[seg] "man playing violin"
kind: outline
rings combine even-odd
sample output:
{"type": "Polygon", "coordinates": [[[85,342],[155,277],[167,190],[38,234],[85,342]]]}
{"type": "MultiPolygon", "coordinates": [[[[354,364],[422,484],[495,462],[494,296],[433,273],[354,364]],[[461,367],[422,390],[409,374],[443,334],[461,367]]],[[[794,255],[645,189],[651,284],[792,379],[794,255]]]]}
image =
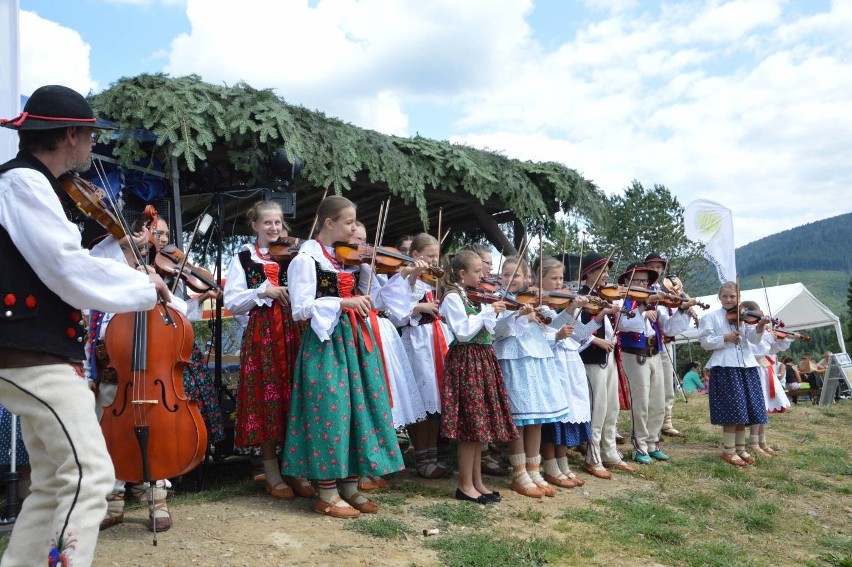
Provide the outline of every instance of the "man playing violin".
{"type": "MultiPolygon", "coordinates": [[[[633,460],[641,464],[649,464],[654,460],[666,461],[670,458],[660,449],[661,431],[665,413],[665,382],[673,380],[672,375],[664,374],[660,352],[665,336],[672,336],[685,330],[690,322],[689,317],[681,310],[662,318],[653,305],[627,296],[624,306],[638,315],[632,319],[622,315],[619,324],[618,340],[622,355],[622,364],[628,381],[631,400],[632,438],[634,449],[633,460]]],[[[638,262],[630,265],[617,281],[631,288],[647,289],[656,282],[658,275],[656,271],[638,262]]],[[[653,302],[655,294],[648,294],[646,301],[653,302]]]]}
{"type": "Polygon", "coordinates": [[[82,376],[85,330],[81,309],[128,312],[152,309],[158,296],[166,297],[169,292],[159,276],[142,274],[124,264],[97,258],[81,247],[80,230],[66,218],[56,194],[63,192],[58,179],[64,173],[88,169],[94,134],[109,126],[95,118],[86,98],[65,86],[49,85],[35,90],[20,116],[0,123],[19,132],[19,154],[0,168],[0,291],[4,302],[0,325],[0,400],[11,411],[20,416],[24,441],[30,454],[32,487],[19,516],[1,565],[15,565],[35,563],[89,565],[93,560],[98,534],[98,526],[106,507],[105,495],[112,489],[113,470],[103,437],[92,433],[99,430],[94,410],[94,396],[82,376]]]}
{"type": "MultiPolygon", "coordinates": [[[[661,357],[665,398],[665,409],[662,433],[669,436],[680,437],[685,436],[672,425],[672,411],[675,399],[674,384],[676,377],[673,365],[673,348],[674,336],[664,335],[661,347],[662,357],[661,357]]],[[[653,291],[665,292],[661,279],[669,261],[658,253],[651,253],[644,258],[644,265],[657,273],[658,281],[649,287],[653,291]]],[[[662,325],[674,314],[674,308],[657,304],[655,308],[658,323],[662,325]]],[[[677,309],[686,311],[696,304],[696,300],[691,299],[682,303],[677,309]]]]}
{"type": "MultiPolygon", "coordinates": [[[[619,410],[618,381],[613,352],[616,347],[613,323],[611,316],[612,309],[604,308],[595,316],[584,310],[581,315],[581,320],[584,324],[594,320],[599,326],[580,355],[585,367],[591,393],[591,427],[594,446],[599,447],[600,463],[593,451],[587,451],[586,460],[582,470],[598,478],[605,479],[613,478],[611,473],[603,467],[631,472],[636,471],[633,467],[624,462],[616,446],[616,430],[619,410]]],[[[581,283],[580,294],[588,294],[598,290],[606,284],[613,260],[592,251],[581,259],[581,283]]]]}

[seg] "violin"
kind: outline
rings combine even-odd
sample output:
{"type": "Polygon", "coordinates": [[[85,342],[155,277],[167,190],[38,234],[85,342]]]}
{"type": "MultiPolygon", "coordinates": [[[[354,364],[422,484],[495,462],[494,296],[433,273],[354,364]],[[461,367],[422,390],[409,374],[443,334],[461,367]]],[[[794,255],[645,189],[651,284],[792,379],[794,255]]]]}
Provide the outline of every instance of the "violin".
{"type": "MultiPolygon", "coordinates": [[[[516,311],[524,307],[524,303],[497,295],[481,288],[477,288],[467,287],[466,294],[469,299],[475,303],[479,303],[492,304],[498,302],[504,302],[507,310],[512,311],[516,311]]],[[[553,321],[550,317],[540,312],[536,311],[536,316],[538,321],[544,324],[548,324],[553,321]]]]}
{"type": "MultiPolygon", "coordinates": [[[[664,288],[673,294],[679,297],[684,301],[688,301],[692,299],[689,295],[685,293],[681,280],[677,275],[671,274],[664,278],[663,283],[664,288]]],[[[698,302],[695,304],[703,310],[708,310],[710,306],[706,303],[698,302]]]]}
{"type": "Polygon", "coordinates": [[[500,279],[493,277],[482,277],[479,284],[479,287],[488,291],[492,293],[499,291],[502,287],[502,283],[500,279]]]}
{"type": "Polygon", "coordinates": [[[184,252],[171,243],[158,251],[154,259],[154,267],[162,277],[173,277],[183,264],[183,269],[178,276],[184,280],[189,288],[196,292],[201,293],[211,290],[218,290],[222,287],[217,283],[212,273],[205,269],[193,265],[186,261],[184,252]]]}
{"type": "Polygon", "coordinates": [[[776,338],[783,340],[788,338],[792,340],[801,340],[804,342],[810,342],[811,337],[807,335],[788,331],[781,330],[785,325],[783,321],[778,318],[773,318],[772,323],[773,327],[772,331],[776,338]]]}
{"type": "Polygon", "coordinates": [[[95,220],[109,232],[117,241],[125,237],[125,231],[120,220],[116,214],[108,205],[108,198],[105,190],[84,179],[78,173],[74,172],[61,176],[58,181],[70,198],[75,202],[77,209],[87,216],[95,220]]]}
{"type": "Polygon", "coordinates": [[[787,339],[791,339],[795,340],[798,339],[804,342],[810,342],[811,338],[809,335],[775,329],[772,330],[775,337],[781,340],[787,339]]]}
{"type": "Polygon", "coordinates": [[[746,324],[755,325],[764,317],[764,312],[757,310],[752,310],[744,309],[739,311],[739,314],[736,309],[732,309],[726,313],[726,318],[728,323],[736,325],[738,321],[746,324]]]}
{"type": "Polygon", "coordinates": [[[271,258],[277,262],[282,262],[292,260],[298,253],[301,246],[306,240],[294,237],[284,237],[268,244],[268,253],[271,258]]]}
{"type": "MultiPolygon", "coordinates": [[[[403,254],[394,248],[386,247],[375,248],[365,243],[361,244],[336,242],[334,248],[338,260],[346,266],[355,266],[371,262],[375,251],[376,265],[376,274],[392,274],[397,272],[403,264],[416,262],[415,258],[403,254]]],[[[444,276],[444,272],[441,268],[430,266],[428,272],[432,277],[440,278],[444,276]]]]}
{"type": "Polygon", "coordinates": [[[611,301],[628,298],[641,302],[645,302],[654,292],[652,290],[638,286],[633,286],[629,287],[616,284],[608,284],[597,289],[595,293],[606,300],[611,301]]]}

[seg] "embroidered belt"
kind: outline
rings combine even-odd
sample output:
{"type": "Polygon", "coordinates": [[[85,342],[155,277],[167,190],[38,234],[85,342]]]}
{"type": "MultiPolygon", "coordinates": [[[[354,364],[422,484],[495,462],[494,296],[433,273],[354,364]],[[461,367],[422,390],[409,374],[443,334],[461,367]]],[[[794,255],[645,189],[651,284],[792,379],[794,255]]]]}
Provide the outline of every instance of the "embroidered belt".
{"type": "Polygon", "coordinates": [[[654,347],[640,348],[628,347],[622,346],[621,348],[622,352],[627,353],[646,358],[651,357],[659,353],[655,346],[654,347]]]}

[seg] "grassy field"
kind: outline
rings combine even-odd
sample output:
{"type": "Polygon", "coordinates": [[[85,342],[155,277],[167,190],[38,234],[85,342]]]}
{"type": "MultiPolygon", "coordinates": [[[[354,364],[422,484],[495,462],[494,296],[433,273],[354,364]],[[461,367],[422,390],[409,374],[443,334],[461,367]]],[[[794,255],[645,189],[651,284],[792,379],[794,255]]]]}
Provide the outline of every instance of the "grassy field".
{"type": "MultiPolygon", "coordinates": [[[[510,493],[505,479],[491,480],[490,485],[503,493],[504,502],[486,507],[451,500],[454,479],[426,482],[407,472],[391,477],[391,489],[375,497],[382,508],[379,515],[346,522],[332,522],[312,512],[310,501],[276,504],[249,482],[234,483],[197,494],[176,496],[170,505],[181,520],[158,548],[152,548],[141,524],[145,509],[136,510],[140,520],[103,532],[95,564],[118,565],[134,545],[148,554],[144,565],[180,565],[213,560],[217,565],[312,564],[495,566],[551,565],[820,566],[852,566],[852,401],[845,400],[827,410],[802,402],[789,413],[770,417],[769,440],[782,454],[741,471],[718,459],[719,430],[708,424],[707,397],[695,396],[675,406],[675,424],[689,435],[687,440],[668,441],[665,447],[673,462],[643,466],[638,474],[617,473],[613,481],[599,481],[581,473],[587,485],[539,502],[510,493]],[[257,535],[274,528],[289,537],[285,552],[265,542],[278,562],[260,558],[257,535]],[[424,537],[423,529],[438,529],[438,535],[424,537]],[[201,552],[192,542],[206,542],[201,552]]],[[[627,415],[623,415],[622,432],[627,430],[627,415]]]]}

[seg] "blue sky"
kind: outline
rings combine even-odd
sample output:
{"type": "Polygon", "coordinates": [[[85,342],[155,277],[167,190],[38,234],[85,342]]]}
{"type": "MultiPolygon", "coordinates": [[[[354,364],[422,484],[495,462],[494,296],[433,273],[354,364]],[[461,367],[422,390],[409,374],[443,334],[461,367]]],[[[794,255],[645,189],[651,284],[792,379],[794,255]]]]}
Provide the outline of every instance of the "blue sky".
{"type": "Polygon", "coordinates": [[[209,81],[232,84],[243,79],[256,88],[272,88],[289,102],[315,108],[358,125],[397,135],[419,135],[492,149],[520,159],[560,161],[584,174],[609,194],[620,191],[633,180],[666,185],[684,205],[697,198],[713,199],[734,210],[737,245],[804,223],[848,212],[852,170],[852,4],[849,0],[693,0],[671,1],[596,0],[229,0],[20,0],[23,93],[49,82],[65,83],[84,93],[102,90],[118,78],[144,72],[195,73],[209,81]]]}

